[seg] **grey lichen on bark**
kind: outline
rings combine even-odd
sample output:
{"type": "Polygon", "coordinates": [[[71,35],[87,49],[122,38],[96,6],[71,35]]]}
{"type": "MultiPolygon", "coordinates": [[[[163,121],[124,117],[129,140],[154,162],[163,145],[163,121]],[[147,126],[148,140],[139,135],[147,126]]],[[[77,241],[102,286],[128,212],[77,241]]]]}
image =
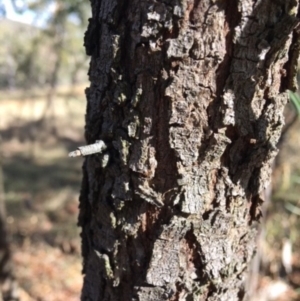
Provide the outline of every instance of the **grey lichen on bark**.
{"type": "Polygon", "coordinates": [[[245,294],[243,286],[247,267],[255,249],[256,224],[260,216],[261,193],[270,180],[271,163],[277,152],[276,146],[283,123],[283,109],[288,97],[285,90],[292,87],[294,72],[290,61],[298,57],[299,49],[296,45],[299,2],[294,0],[262,1],[239,0],[231,1],[150,0],[142,1],[92,0],[92,16],[85,39],[86,53],[92,56],[89,74],[91,84],[87,91],[86,137],[88,145],[101,139],[107,147],[104,154],[87,158],[83,169],[84,175],[81,194],[79,224],[82,228],[82,245],[85,279],[81,300],[241,300],[245,294]]]}

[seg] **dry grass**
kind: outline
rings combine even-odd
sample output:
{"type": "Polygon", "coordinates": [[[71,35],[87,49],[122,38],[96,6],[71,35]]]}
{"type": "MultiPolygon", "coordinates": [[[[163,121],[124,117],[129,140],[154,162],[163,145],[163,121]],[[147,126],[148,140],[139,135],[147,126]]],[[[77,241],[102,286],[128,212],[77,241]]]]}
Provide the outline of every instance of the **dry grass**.
{"type": "Polygon", "coordinates": [[[31,91],[31,96],[21,92],[9,93],[2,93],[0,99],[0,128],[2,139],[3,167],[5,178],[7,218],[8,229],[12,239],[12,246],[15,271],[20,288],[21,300],[68,301],[79,300],[82,282],[79,231],[76,225],[78,212],[78,197],[80,188],[82,159],[69,159],[66,154],[78,146],[84,144],[83,134],[85,107],[84,86],[74,89],[64,88],[59,90],[50,109],[45,112],[46,104],[46,98],[45,91],[31,91]]]}

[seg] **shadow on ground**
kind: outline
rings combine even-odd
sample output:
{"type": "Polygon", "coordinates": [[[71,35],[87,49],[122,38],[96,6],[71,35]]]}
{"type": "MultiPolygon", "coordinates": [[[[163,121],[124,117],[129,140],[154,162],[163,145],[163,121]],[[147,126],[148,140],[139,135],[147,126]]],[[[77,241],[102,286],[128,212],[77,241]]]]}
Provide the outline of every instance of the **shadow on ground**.
{"type": "MultiPolygon", "coordinates": [[[[77,227],[78,201],[81,182],[81,167],[83,162],[82,158],[68,158],[68,153],[85,144],[83,136],[85,104],[77,105],[76,109],[65,106],[65,100],[61,99],[62,104],[57,103],[58,116],[52,115],[45,118],[31,118],[31,116],[18,116],[18,109],[13,111],[14,116],[9,115],[5,111],[10,112],[8,108],[0,112],[0,134],[2,141],[3,166],[6,207],[6,213],[7,227],[10,234],[16,273],[20,288],[22,300],[40,300],[51,301],[66,300],[70,301],[79,299],[82,284],[79,228],[77,227]],[[39,279],[38,284],[35,279],[39,279]]],[[[6,103],[1,101],[1,108],[6,103]]]]}

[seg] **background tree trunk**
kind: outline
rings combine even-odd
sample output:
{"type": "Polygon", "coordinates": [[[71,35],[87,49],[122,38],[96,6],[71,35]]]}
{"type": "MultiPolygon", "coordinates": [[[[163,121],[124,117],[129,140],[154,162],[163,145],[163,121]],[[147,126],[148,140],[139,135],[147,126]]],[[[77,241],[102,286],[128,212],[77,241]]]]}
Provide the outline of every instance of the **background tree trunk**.
{"type": "Polygon", "coordinates": [[[242,300],[245,295],[244,285],[247,266],[254,252],[257,223],[260,217],[261,194],[269,182],[272,162],[277,152],[276,144],[279,138],[283,123],[282,111],[288,97],[284,90],[293,87],[298,51],[294,29],[298,23],[298,1],[291,0],[181,1],[92,0],[92,15],[85,38],[86,53],[92,57],[89,74],[91,85],[87,90],[86,139],[89,144],[101,139],[107,144],[106,153],[87,157],[83,169],[84,175],[81,194],[79,224],[82,228],[82,243],[84,282],[81,300],[138,300],[142,301],[175,300],[242,300]]]}
{"type": "Polygon", "coordinates": [[[2,139],[0,135],[0,301],[19,301],[17,284],[14,273],[12,263],[11,253],[8,239],[8,235],[6,227],[6,215],[5,204],[4,181],[2,169],[3,160],[2,155],[2,139]]]}

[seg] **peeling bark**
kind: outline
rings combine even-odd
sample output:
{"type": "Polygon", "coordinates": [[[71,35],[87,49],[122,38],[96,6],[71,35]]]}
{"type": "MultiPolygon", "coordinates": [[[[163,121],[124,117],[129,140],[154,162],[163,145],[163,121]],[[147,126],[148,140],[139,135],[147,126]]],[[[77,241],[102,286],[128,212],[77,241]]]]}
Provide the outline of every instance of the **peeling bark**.
{"type": "Polygon", "coordinates": [[[270,180],[271,164],[277,152],[276,146],[283,124],[282,112],[288,98],[286,89],[293,89],[295,70],[291,65],[298,59],[297,34],[295,29],[298,23],[298,0],[261,1],[239,0],[232,1],[214,0],[142,1],[92,0],[92,16],[85,38],[86,53],[91,56],[89,75],[91,84],[87,90],[86,137],[88,145],[102,139],[108,148],[100,155],[92,155],[84,161],[79,223],[82,228],[82,243],[84,283],[81,300],[138,300],[142,301],[177,300],[242,300],[245,296],[244,285],[248,263],[253,256],[263,192],[270,180]]]}

